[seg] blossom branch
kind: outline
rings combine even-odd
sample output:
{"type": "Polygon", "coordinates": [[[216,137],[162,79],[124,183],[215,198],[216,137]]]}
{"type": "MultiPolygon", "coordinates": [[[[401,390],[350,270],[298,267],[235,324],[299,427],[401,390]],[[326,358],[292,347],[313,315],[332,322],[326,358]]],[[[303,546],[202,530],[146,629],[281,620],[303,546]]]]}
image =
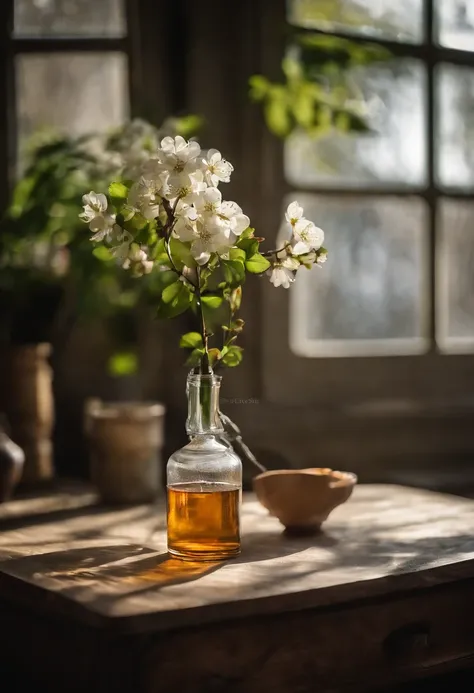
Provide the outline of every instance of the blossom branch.
{"type": "Polygon", "coordinates": [[[264,239],[255,235],[248,218],[236,202],[224,200],[218,185],[229,182],[233,168],[216,149],[202,152],[198,143],[178,136],[163,138],[157,151],[148,154],[130,177],[133,182],[111,183],[109,193],[113,208],[105,195],[92,192],[83,197],[84,211],[81,217],[93,232],[92,240],[108,245],[113,255],[121,260],[124,268],[139,276],[155,271],[171,270],[176,277],[169,274],[157,283],[158,316],[173,318],[191,308],[198,311],[200,330],[189,334],[182,345],[192,349],[189,363],[206,373],[212,372],[212,365],[237,366],[242,358],[242,349],[234,344],[245,323],[234,316],[240,307],[241,287],[247,273],[258,275],[268,274],[273,286],[290,288],[301,266],[322,265],[328,255],[323,247],[324,233],[305,217],[303,208],[296,202],[289,204],[285,214],[289,235],[277,241],[278,247],[262,252],[259,247],[264,239]],[[229,324],[222,327],[224,332],[220,348],[208,344],[212,335],[206,322],[218,317],[223,297],[230,303],[229,324]],[[218,286],[219,295],[206,297],[205,291],[215,292],[218,286]],[[139,224],[132,218],[137,214],[139,224]]]}
{"type": "Polygon", "coordinates": [[[197,273],[197,278],[198,278],[196,290],[197,304],[200,316],[201,332],[204,352],[201,364],[201,371],[206,374],[210,373],[209,351],[208,346],[208,334],[205,322],[202,300],[201,293],[201,272],[198,266],[197,273]]]}
{"type": "Polygon", "coordinates": [[[289,247],[291,247],[291,242],[289,241],[287,242],[286,242],[282,248],[278,249],[274,249],[267,251],[262,252],[262,255],[267,258],[270,257],[274,256],[278,256],[279,253],[284,251],[289,247]]]}

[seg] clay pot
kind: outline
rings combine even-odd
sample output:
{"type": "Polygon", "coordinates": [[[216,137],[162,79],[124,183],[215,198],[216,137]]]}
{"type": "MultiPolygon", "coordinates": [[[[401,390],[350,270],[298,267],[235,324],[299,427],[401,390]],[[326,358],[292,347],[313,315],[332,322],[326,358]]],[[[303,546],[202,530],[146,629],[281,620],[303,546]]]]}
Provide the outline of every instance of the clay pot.
{"type": "Polygon", "coordinates": [[[25,452],[25,463],[21,481],[32,485],[50,480],[54,475],[52,436],[54,420],[54,405],[52,389],[52,371],[48,361],[51,351],[51,345],[46,343],[12,347],[5,357],[5,371],[4,375],[5,389],[3,393],[4,401],[4,410],[10,425],[10,436],[25,452]]]}
{"type": "Polygon", "coordinates": [[[161,450],[163,445],[163,436],[165,407],[158,403],[106,403],[99,400],[88,400],[85,409],[85,428],[89,442],[91,479],[96,486],[103,501],[112,504],[151,503],[163,491],[161,450]]]}
{"type": "Polygon", "coordinates": [[[254,489],[258,499],[263,506],[284,525],[288,531],[298,533],[318,530],[334,508],[348,500],[357,481],[357,477],[353,473],[334,471],[327,468],[310,468],[304,469],[267,471],[254,478],[253,483],[254,489]]]}
{"type": "Polygon", "coordinates": [[[0,503],[9,499],[12,493],[14,488],[18,483],[22,474],[25,458],[23,450],[15,443],[11,440],[4,430],[0,429],[0,503]]]}

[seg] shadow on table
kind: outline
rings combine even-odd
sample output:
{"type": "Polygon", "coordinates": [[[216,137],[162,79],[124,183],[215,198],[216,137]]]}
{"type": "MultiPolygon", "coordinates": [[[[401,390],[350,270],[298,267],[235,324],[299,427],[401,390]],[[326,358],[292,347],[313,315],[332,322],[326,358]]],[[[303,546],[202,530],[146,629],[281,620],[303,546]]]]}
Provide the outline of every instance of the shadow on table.
{"type": "MultiPolygon", "coordinates": [[[[90,604],[96,599],[108,601],[151,590],[155,591],[170,585],[190,582],[218,570],[229,563],[225,561],[185,561],[174,558],[165,553],[137,545],[118,545],[73,549],[11,559],[2,568],[10,574],[24,581],[51,588],[70,597],[84,595],[90,604]]],[[[233,564],[248,564],[297,553],[309,547],[307,541],[287,541],[283,536],[262,532],[247,537],[243,553],[236,559],[231,560],[233,564]]]]}

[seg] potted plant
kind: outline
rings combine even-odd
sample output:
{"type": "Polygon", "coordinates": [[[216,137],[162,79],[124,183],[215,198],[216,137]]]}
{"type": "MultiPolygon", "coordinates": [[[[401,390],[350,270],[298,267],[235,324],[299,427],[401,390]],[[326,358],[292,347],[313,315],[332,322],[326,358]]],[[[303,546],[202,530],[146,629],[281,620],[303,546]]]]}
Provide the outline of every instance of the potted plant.
{"type": "MultiPolygon", "coordinates": [[[[147,287],[131,282],[98,252],[90,254],[90,245],[76,214],[84,188],[102,185],[111,177],[133,175],[134,171],[156,146],[163,133],[188,132],[199,125],[199,120],[193,116],[182,119],[169,119],[160,130],[143,121],[133,121],[110,133],[72,138],[53,135],[37,135],[30,144],[23,172],[13,191],[10,204],[0,222],[0,338],[4,354],[2,374],[3,386],[1,407],[10,421],[12,436],[26,451],[24,480],[31,483],[51,479],[53,471],[51,436],[54,418],[52,387],[52,367],[66,344],[72,328],[79,318],[101,317],[119,334],[122,328],[143,296],[147,287]]],[[[123,340],[119,339],[116,345],[120,356],[124,351],[123,340]]],[[[122,357],[122,367],[115,368],[115,372],[124,372],[122,357]]]]}

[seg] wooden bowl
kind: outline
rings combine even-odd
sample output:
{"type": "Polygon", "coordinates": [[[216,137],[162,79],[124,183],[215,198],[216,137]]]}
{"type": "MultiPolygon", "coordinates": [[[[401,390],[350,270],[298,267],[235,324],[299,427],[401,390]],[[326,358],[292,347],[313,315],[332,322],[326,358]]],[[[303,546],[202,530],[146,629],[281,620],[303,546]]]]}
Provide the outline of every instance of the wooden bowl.
{"type": "Polygon", "coordinates": [[[253,478],[253,486],[258,499],[271,515],[276,517],[289,532],[299,533],[318,530],[334,508],[348,500],[357,481],[356,475],[352,473],[336,471],[326,468],[309,468],[305,469],[267,471],[253,478]]]}

